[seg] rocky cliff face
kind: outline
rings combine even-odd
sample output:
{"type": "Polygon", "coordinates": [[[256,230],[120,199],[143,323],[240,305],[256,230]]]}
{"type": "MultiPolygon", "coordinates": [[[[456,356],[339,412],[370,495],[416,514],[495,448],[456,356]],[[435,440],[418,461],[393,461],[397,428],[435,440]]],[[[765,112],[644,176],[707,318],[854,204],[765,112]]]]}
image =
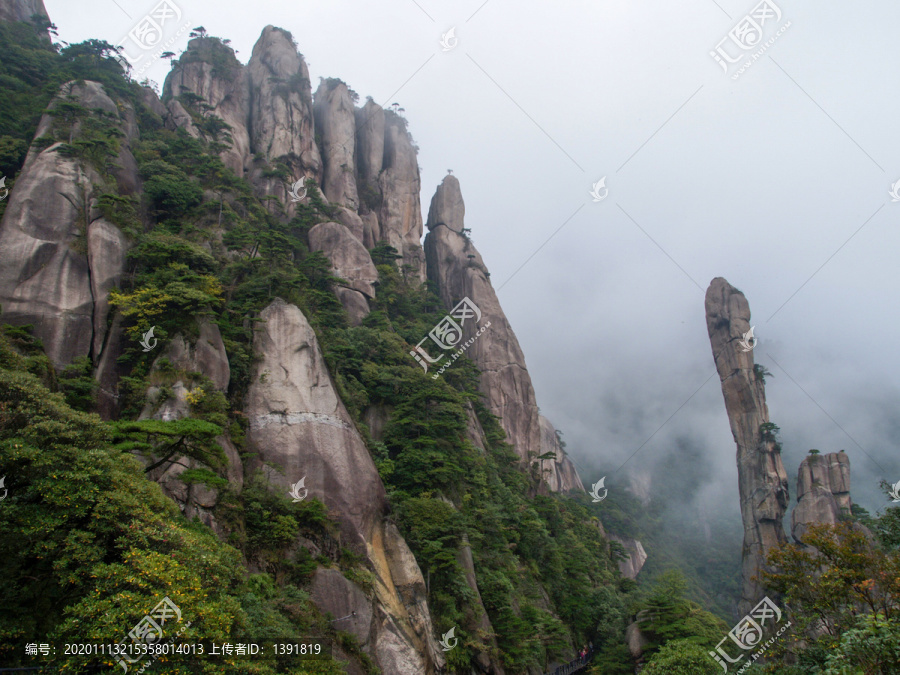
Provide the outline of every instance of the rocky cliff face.
{"type": "Polygon", "coordinates": [[[848,456],[844,451],[822,455],[818,454],[810,454],[802,461],[798,472],[797,493],[797,504],[791,514],[792,534],[795,541],[799,542],[811,523],[821,523],[836,524],[844,513],[849,515],[852,505],[850,494],[850,464],[848,456]]]}
{"type": "Polygon", "coordinates": [[[48,14],[44,5],[43,0],[4,0],[0,5],[0,21],[7,22],[30,22],[33,15],[37,14],[47,17],[48,14]]]}
{"type": "Polygon", "coordinates": [[[132,194],[140,183],[128,143],[137,135],[132,108],[123,105],[121,109],[108,96],[100,84],[88,81],[81,84],[68,83],[40,122],[35,138],[51,143],[41,149],[33,146],[19,175],[0,226],[0,249],[5,255],[0,270],[0,299],[4,321],[15,324],[33,324],[52,362],[59,368],[82,356],[89,356],[99,362],[107,342],[108,292],[118,283],[124,268],[127,243],[125,235],[101,214],[97,200],[104,186],[121,194],[132,194]],[[109,122],[123,135],[119,153],[103,168],[79,157],[59,151],[62,145],[80,137],[83,122],[52,115],[62,98],[87,110],[103,110],[109,122]]]}
{"type": "Polygon", "coordinates": [[[477,324],[471,321],[464,323],[462,343],[473,337],[481,326],[491,325],[465,352],[481,369],[480,389],[485,394],[491,412],[498,416],[510,442],[523,462],[531,463],[539,455],[547,451],[557,452],[558,458],[548,478],[553,489],[583,489],[574,469],[559,445],[554,431],[548,421],[542,443],[541,422],[534,391],[522,351],[489,280],[489,273],[479,253],[464,231],[465,208],[458,180],[449,174],[438,187],[432,200],[427,222],[429,232],[424,242],[429,280],[435,283],[444,305],[450,310],[466,296],[479,307],[481,318],[477,324]]]}
{"type": "Polygon", "coordinates": [[[489,273],[477,249],[463,231],[465,208],[458,179],[448,174],[438,187],[432,200],[427,222],[428,233],[424,242],[429,280],[435,283],[445,307],[450,309],[467,296],[481,311],[480,323],[466,322],[461,343],[472,338],[479,327],[489,322],[490,326],[472,345],[466,353],[481,369],[480,388],[485,395],[491,412],[498,416],[510,442],[521,459],[529,463],[542,452],[539,416],[534,391],[525,363],[524,355],[489,280],[489,273]]]}
{"type": "Polygon", "coordinates": [[[622,548],[621,552],[624,557],[618,559],[617,565],[622,576],[632,579],[635,579],[642,569],[649,556],[646,552],[641,542],[636,539],[622,535],[612,533],[608,533],[601,522],[597,520],[596,524],[603,538],[609,541],[618,543],[622,548]]]}
{"type": "Polygon", "coordinates": [[[772,547],[787,542],[782,523],[788,504],[788,480],[781,458],[780,447],[772,434],[764,433],[762,425],[770,422],[766,404],[764,383],[754,370],[753,352],[744,350],[739,343],[751,327],[749,305],[743,294],[720,277],[710,283],[705,300],[707,326],[716,367],[719,375],[732,432],[736,443],[740,501],[744,532],[742,571],[743,583],[740,613],[744,613],[766,595],[759,581],[752,581],[765,567],[766,556],[772,547]]]}
{"type": "MultiPolygon", "coordinates": [[[[227,390],[230,379],[230,369],[227,353],[218,326],[207,319],[199,320],[197,339],[192,341],[179,333],[168,344],[164,352],[155,360],[151,370],[159,371],[164,360],[176,379],[171,386],[171,396],[163,399],[161,387],[152,387],[148,392],[147,403],[139,419],[154,419],[168,421],[191,417],[188,393],[198,396],[206,394],[203,386],[191,381],[198,372],[209,378],[208,387],[223,393],[227,390]]],[[[185,470],[203,468],[202,464],[192,459],[182,457],[179,461],[164,465],[148,474],[149,478],[159,483],[165,493],[177,504],[188,519],[197,518],[222,537],[227,536],[227,532],[214,517],[214,510],[220,498],[217,491],[201,483],[184,483],[180,477],[185,470]]],[[[216,438],[226,457],[227,465],[225,472],[230,485],[239,491],[243,484],[243,466],[237,449],[228,437],[223,435],[216,438]]]]}
{"type": "Polygon", "coordinates": [[[263,31],[254,48],[246,69],[250,84],[250,112],[249,127],[253,151],[261,154],[269,161],[279,158],[285,159],[295,181],[305,176],[321,181],[322,163],[315,137],[310,80],[307,64],[298,52],[289,32],[269,25],[263,31]]]}
{"type": "MultiPolygon", "coordinates": [[[[241,68],[234,58],[233,52],[216,38],[194,38],[188,43],[188,48],[179,60],[173,63],[173,67],[165,81],[163,97],[168,100],[170,112],[185,123],[193,118],[185,118],[181,111],[187,109],[194,112],[196,120],[218,116],[231,128],[226,131],[230,139],[229,147],[222,152],[222,161],[240,177],[249,169],[250,145],[248,127],[250,92],[250,82],[245,69],[241,68]],[[183,103],[177,99],[186,95],[197,96],[209,108],[205,110],[188,102],[183,103]]],[[[200,124],[194,126],[203,130],[201,135],[215,141],[215,134],[200,124]]],[[[226,138],[224,130],[219,137],[226,138]]]]}
{"type": "MultiPolygon", "coordinates": [[[[314,179],[334,212],[334,221],[316,224],[308,233],[309,249],[323,252],[345,284],[334,290],[356,326],[367,316],[379,276],[367,249],[384,240],[399,250],[409,281],[426,280],[417,150],[403,118],[369,100],[360,108],[345,83],[324,80],[313,101],[308,70],[289,33],[271,26],[264,30],[246,67],[238,64],[231,49],[214,38],[194,38],[165,81],[163,102],[147,89],[143,102],[170,127],[222,145],[220,155],[227,167],[249,180],[260,196],[274,196],[272,213],[286,222],[296,213],[284,176],[314,179]]],[[[227,480],[239,493],[247,477],[259,470],[274,490],[285,492],[303,477],[310,496],[322,501],[340,528],[340,545],[361,555],[376,580],[370,593],[334,569],[318,569],[309,590],[319,608],[336,616],[356,613],[346,626],[385,674],[415,675],[440,671],[446,663],[436,644],[421,571],[402,535],[388,518],[385,489],[362,437],[337,393],[312,328],[299,308],[276,298],[261,314],[253,346],[256,356],[242,410],[248,421],[247,447],[256,457],[244,462],[227,436],[217,439],[228,459],[227,480]]],[[[118,154],[100,166],[60,147],[80,138],[82,121],[44,115],[35,138],[46,141],[33,147],[18,177],[0,228],[0,296],[4,322],[33,324],[53,363],[61,368],[81,356],[91,357],[101,387],[100,407],[108,418],[116,414],[117,359],[123,351],[122,315],[110,316],[109,291],[121,285],[130,238],[101,214],[97,189],[121,196],[141,197],[141,183],[130,145],[138,136],[133,109],[110,98],[99,83],[88,81],[65,86],[64,95],[96,116],[99,109],[121,138],[118,154]]],[[[550,422],[540,417],[522,351],[491,286],[487,269],[463,231],[464,207],[457,179],[450,177],[437,190],[429,219],[429,276],[437,282],[447,307],[468,295],[492,325],[469,353],[483,371],[481,387],[524,463],[551,451],[556,457],[542,461],[551,491],[584,489],[550,422]]],[[[199,386],[225,394],[232,378],[226,343],[215,324],[202,318],[185,334],[174,335],[156,359],[150,374],[166,369],[169,387],[152,386],[140,418],[172,421],[188,417],[199,386]]],[[[190,519],[196,517],[222,536],[228,534],[214,515],[219,497],[215,489],[181,480],[182,471],[199,465],[183,458],[149,473],[190,519]]],[[[465,538],[455,555],[475,598],[465,617],[486,647],[476,660],[483,673],[502,674],[493,628],[481,601],[472,549],[465,538]]],[[[40,0],[21,0],[0,6],[0,21],[9,16],[44,10],[40,0]]],[[[483,452],[489,443],[470,404],[468,436],[483,452]]],[[[639,542],[621,540],[631,554],[628,574],[637,574],[645,556],[639,542]]],[[[365,414],[375,438],[393,411],[370,409],[365,414]]]]}
{"type": "Polygon", "coordinates": [[[585,491],[583,485],[574,466],[562,447],[558,434],[550,421],[541,414],[539,420],[541,439],[541,450],[540,454],[553,453],[556,458],[541,462],[541,470],[551,491],[558,492],[565,492],[571,490],[585,491]]]}
{"type": "Polygon", "coordinates": [[[314,108],[316,127],[321,139],[324,164],[324,175],[321,188],[329,202],[356,211],[359,205],[356,181],[355,153],[356,133],[356,118],[354,104],[347,86],[342,82],[331,80],[323,80],[316,93],[314,108]]]}
{"type": "Polygon", "coordinates": [[[335,290],[339,299],[349,315],[351,325],[358,325],[369,312],[368,299],[375,298],[375,284],[378,280],[378,273],[368,252],[360,240],[350,230],[338,223],[328,222],[316,225],[309,231],[309,243],[311,251],[322,251],[332,263],[332,273],[348,282],[335,290]]]}
{"type": "MultiPolygon", "coordinates": [[[[385,491],[369,453],[336,392],[313,330],[300,310],[277,298],[261,315],[263,326],[255,341],[255,350],[263,359],[255,366],[245,408],[249,423],[248,445],[259,453],[255,468],[264,472],[272,486],[287,494],[292,483],[304,478],[310,496],[320,499],[340,524],[342,545],[366,557],[375,573],[377,602],[370,602],[363,593],[350,592],[353,583],[343,578],[337,581],[346,592],[334,591],[352,610],[373,618],[369,626],[356,627],[368,637],[369,653],[378,660],[383,672],[411,675],[431,672],[443,662],[433,640],[424,580],[416,562],[400,534],[385,522],[387,507],[385,491]]],[[[334,584],[322,579],[321,596],[328,597],[334,584]]]]}
{"type": "MultiPolygon", "coordinates": [[[[423,232],[417,151],[402,117],[375,104],[371,99],[359,109],[348,86],[335,78],[322,81],[313,100],[308,69],[289,32],[268,25],[257,42],[247,66],[241,67],[230,48],[213,38],[194,38],[165,81],[164,96],[168,126],[181,127],[196,137],[211,137],[206,118],[218,115],[229,127],[227,133],[230,146],[221,152],[222,160],[240,176],[248,177],[261,194],[277,197],[285,218],[294,216],[295,202],[290,198],[290,184],[307,177],[317,182],[325,199],[337,210],[337,220],[368,248],[383,240],[398,250],[413,280],[425,280],[425,266],[421,240],[423,232]]],[[[342,300],[358,316],[363,310],[360,301],[345,294],[342,300]]]]}

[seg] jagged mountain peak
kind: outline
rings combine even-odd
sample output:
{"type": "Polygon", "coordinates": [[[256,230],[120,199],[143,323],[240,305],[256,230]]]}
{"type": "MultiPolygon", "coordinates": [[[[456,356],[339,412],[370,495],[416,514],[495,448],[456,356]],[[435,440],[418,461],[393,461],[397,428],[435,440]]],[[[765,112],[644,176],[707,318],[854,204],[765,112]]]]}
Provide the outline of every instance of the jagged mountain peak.
{"type": "Polygon", "coordinates": [[[455,232],[462,233],[464,226],[465,206],[459,181],[453,174],[447,174],[438,186],[432,199],[426,224],[429,231],[440,225],[444,225],[455,232]]]}

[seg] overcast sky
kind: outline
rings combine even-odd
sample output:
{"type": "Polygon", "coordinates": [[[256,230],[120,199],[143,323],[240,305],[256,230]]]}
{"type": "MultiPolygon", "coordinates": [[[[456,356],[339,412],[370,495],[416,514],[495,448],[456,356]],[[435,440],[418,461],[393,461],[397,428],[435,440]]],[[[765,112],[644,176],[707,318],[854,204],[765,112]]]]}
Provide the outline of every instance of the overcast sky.
{"type": "MultiPolygon", "coordinates": [[[[714,470],[701,495],[737,512],[735,451],[705,329],[703,295],[711,279],[720,275],[747,294],[759,342],[755,358],[774,374],[767,387],[770,415],[782,429],[785,467],[792,480],[809,447],[828,452],[846,449],[852,461],[854,499],[874,512],[889,502],[875,490],[879,479],[900,480],[900,390],[898,386],[900,207],[888,193],[900,176],[900,41],[900,4],[883,0],[852,4],[777,1],[778,11],[746,0],[514,2],[510,0],[382,0],[377,3],[340,0],[174,0],[189,26],[204,25],[211,34],[229,39],[244,64],[265,24],[290,29],[307,59],[315,87],[319,76],[341,78],[360,94],[383,104],[400,102],[420,150],[423,214],[447,168],[459,178],[466,203],[466,220],[525,353],[542,410],[562,431],[587,483],[607,474],[611,485],[628,469],[644,470],[684,438],[702,449],[714,470]],[[736,80],[709,55],[719,44],[726,55],[748,54],[727,36],[755,7],[765,41],[776,41],[736,80]],[[595,204],[588,190],[605,175],[608,197],[595,204]],[[446,52],[439,41],[453,27],[456,40],[446,52]],[[645,443],[624,470],[616,469],[645,443]]],[[[101,38],[117,44],[156,4],[156,0],[44,0],[63,41],[101,38]]],[[[146,74],[161,85],[169,64],[159,61],[146,74]]],[[[187,45],[186,32],[171,48],[178,53],[187,45]]]]}

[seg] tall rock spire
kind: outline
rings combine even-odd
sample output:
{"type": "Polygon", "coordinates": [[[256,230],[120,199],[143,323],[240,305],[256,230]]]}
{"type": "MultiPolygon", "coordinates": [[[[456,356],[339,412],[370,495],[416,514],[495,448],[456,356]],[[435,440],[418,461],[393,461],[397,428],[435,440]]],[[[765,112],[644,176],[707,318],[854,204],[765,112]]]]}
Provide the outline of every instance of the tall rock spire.
{"type": "Polygon", "coordinates": [[[798,472],[797,491],[797,504],[791,514],[791,529],[793,538],[799,543],[811,523],[821,523],[836,524],[844,514],[850,515],[852,503],[850,497],[850,460],[843,450],[837,453],[819,454],[810,454],[802,461],[798,472]]]}
{"type": "Polygon", "coordinates": [[[250,138],[253,152],[261,154],[267,161],[284,160],[291,171],[294,181],[306,175],[319,181],[322,167],[319,150],[315,142],[315,135],[310,78],[307,65],[288,31],[269,25],[264,28],[254,47],[246,68],[250,85],[249,122],[250,138]]]}
{"type": "MultiPolygon", "coordinates": [[[[237,60],[232,49],[214,37],[197,37],[189,41],[187,50],[173,64],[172,69],[166,78],[163,89],[163,99],[167,101],[170,113],[178,126],[191,124],[191,112],[196,119],[213,115],[219,117],[227,124],[228,147],[222,153],[222,161],[239,176],[243,176],[248,167],[250,155],[250,140],[247,130],[248,122],[249,81],[245,70],[237,60]],[[208,109],[202,108],[200,104],[207,105],[208,109]],[[188,98],[199,97],[190,102],[188,98]]],[[[221,134],[220,138],[211,140],[223,140],[225,134],[221,134]]]]}
{"type": "Polygon", "coordinates": [[[322,80],[316,92],[314,100],[314,109],[316,129],[321,139],[324,168],[324,177],[322,183],[322,190],[330,203],[347,207],[355,211],[359,205],[355,173],[356,116],[353,99],[347,85],[337,79],[322,80]]]}
{"type": "Polygon", "coordinates": [[[787,541],[782,522],[789,500],[787,475],[782,463],[780,447],[771,431],[762,425],[770,422],[766,403],[764,381],[754,368],[753,351],[741,345],[744,334],[751,330],[749,305],[744,295],[722,278],[714,278],[707,291],[705,301],[707,327],[716,366],[720,379],[732,433],[736,443],[740,502],[744,531],[742,562],[743,583],[740,613],[745,613],[766,594],[758,578],[770,549],[787,541]]]}
{"type": "Polygon", "coordinates": [[[384,160],[379,182],[381,196],[381,207],[379,211],[380,239],[386,240],[403,255],[402,263],[410,267],[413,277],[425,282],[425,261],[421,241],[423,230],[420,196],[421,182],[417,159],[417,149],[406,127],[406,120],[389,110],[385,115],[384,160]]]}
{"type": "MultiPolygon", "coordinates": [[[[464,231],[465,208],[458,179],[448,174],[438,187],[432,200],[426,225],[429,231],[425,240],[425,252],[429,280],[435,283],[444,305],[450,309],[466,296],[475,303],[483,315],[478,325],[469,322],[463,326],[465,333],[463,341],[471,338],[479,327],[490,322],[490,327],[474,341],[466,353],[481,369],[480,388],[492,413],[497,416],[517,454],[525,462],[530,463],[543,453],[540,417],[533,387],[518,340],[503,311],[489,279],[489,273],[477,249],[464,231]]],[[[558,459],[552,469],[552,487],[559,490],[582,489],[574,468],[556,444],[558,459]]]]}

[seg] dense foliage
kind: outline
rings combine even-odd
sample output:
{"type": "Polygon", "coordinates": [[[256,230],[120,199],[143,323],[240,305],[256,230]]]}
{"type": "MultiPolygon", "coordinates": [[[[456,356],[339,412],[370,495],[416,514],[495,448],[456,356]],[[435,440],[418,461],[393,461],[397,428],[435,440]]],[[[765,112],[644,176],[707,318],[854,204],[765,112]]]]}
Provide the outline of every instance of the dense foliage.
{"type": "MultiPolygon", "coordinates": [[[[0,24],[0,37],[20,50],[3,64],[15,79],[26,63],[47,62],[13,87],[43,94],[17,98],[11,116],[31,123],[0,130],[28,144],[40,114],[68,78],[100,80],[110,96],[135,110],[141,137],[130,142],[145,187],[139,199],[118,194],[113,181],[86,187],[86,195],[130,238],[126,282],[109,296],[125,331],[117,421],[105,424],[92,414],[98,391],[89,357],[57,374],[25,328],[8,328],[2,345],[1,460],[11,493],[2,510],[4,550],[18,550],[3,561],[3,643],[59,637],[121,638],[162,596],[169,595],[192,622],[187,637],[217,639],[312,633],[333,637],[342,653],[370,672],[376,668],[351,637],[332,630],[302,590],[317,567],[335,567],[365,590],[372,584],[368,563],[339,545],[334,521],[314,499],[296,505],[269,490],[261,475],[247,475],[241,490],[229,482],[221,442],[231,443],[248,460],[241,409],[253,360],[253,328],[260,311],[276,296],[299,306],[313,325],[340,393],[369,446],[389,494],[395,518],[427,578],[431,612],[438,633],[456,626],[460,646],[447,655],[452,671],[469,670],[477,652],[490,652],[512,673],[567,659],[584,643],[620,644],[625,624],[624,590],[591,506],[550,494],[521,469],[496,419],[489,414],[477,392],[477,372],[472,362],[460,361],[442,379],[432,380],[407,353],[446,311],[431,289],[409,283],[393,249],[382,243],[371,252],[381,275],[373,310],[362,326],[351,328],[335,295],[329,260],[307,248],[307,231],[335,214],[313,191],[289,221],[277,202],[259,199],[251,185],[226,168],[217,154],[229,141],[227,126],[196,98],[185,94],[180,101],[202,131],[200,139],[167,128],[145,104],[139,87],[125,81],[108,45],[96,41],[56,51],[26,28],[0,24]],[[137,346],[150,326],[162,346],[179,334],[194,341],[201,321],[216,322],[225,342],[232,377],[228,395],[219,394],[202,374],[183,371],[137,346]],[[150,479],[179,461],[191,466],[178,477],[185,484],[215,490],[219,498],[211,514],[222,527],[221,538],[199,521],[188,522],[150,479]],[[192,417],[173,421],[137,418],[172,398],[176,382],[184,386],[192,417]],[[465,560],[469,550],[493,634],[481,632],[465,560]],[[383,416],[386,425],[376,439],[363,422],[367,413],[383,416]],[[483,429],[484,451],[470,441],[471,418],[483,429]],[[296,540],[314,541],[322,554],[314,558],[296,540]]],[[[56,150],[90,164],[103,176],[119,152],[121,135],[114,125],[65,98],[54,104],[56,150]]],[[[183,59],[206,59],[227,74],[234,67],[215,38],[204,37],[202,47],[183,59]]],[[[207,672],[200,659],[183,661],[166,672],[207,672]]],[[[261,661],[245,672],[293,672],[273,662],[261,661]]],[[[25,151],[9,160],[15,173],[25,151]]],[[[26,663],[21,654],[7,656],[11,663],[26,663]]],[[[259,161],[274,176],[281,167],[259,161]]]]}
{"type": "MultiPolygon", "coordinates": [[[[460,645],[446,654],[450,672],[472,672],[477,653],[490,653],[509,673],[540,672],[593,642],[596,674],[632,673],[635,664],[624,643],[625,626],[633,622],[642,634],[647,674],[719,672],[706,652],[725,636],[738,577],[733,545],[712,546],[700,527],[679,539],[664,503],[676,501],[682,481],[653,481],[668,488],[647,506],[619,491],[600,507],[587,497],[550,494],[536,472],[525,472],[477,390],[478,369],[464,357],[436,381],[424,373],[408,352],[446,312],[432,288],[410,282],[395,250],[383,242],[370,251],[380,276],[371,314],[353,328],[337,298],[329,260],[308,248],[309,228],[336,216],[314,189],[289,219],[278,201],[263,197],[224,165],[218,154],[230,144],[229,127],[190,91],[179,97],[201,137],[169,129],[144,102],[146,93],[123,77],[112,47],[100,40],[56,48],[27,25],[0,23],[0,168],[14,184],[41,115],[66,81],[97,80],[117,104],[134,110],[141,137],[130,142],[144,188],[138,197],[120,195],[110,177],[123,138],[113,118],[86,110],[65,94],[54,104],[51,135],[36,144],[93,166],[101,184],[85,186],[84,209],[92,203],[130,239],[126,280],[108,297],[125,336],[115,421],[97,417],[96,363],[84,356],[57,373],[27,327],[0,326],[0,464],[8,493],[0,509],[0,654],[3,666],[31,665],[21,648],[25,641],[119,640],[164,596],[176,602],[186,622],[184,640],[244,641],[316,635],[333,640],[337,654],[367,674],[379,671],[352,635],[337,630],[309,599],[308,583],[318,568],[336,569],[371,597],[374,571],[366,560],[340,545],[337,523],[314,498],[297,504],[271,490],[263,474],[246,472],[241,486],[229,480],[226,444],[249,466],[254,458],[245,441],[244,403],[254,359],[253,334],[260,313],[276,296],[299,306],[314,328],[336,386],[369,449],[388,493],[392,515],[427,579],[428,602],[437,634],[455,628],[460,645]],[[220,393],[203,373],[187,372],[137,344],[151,325],[162,347],[178,336],[195,342],[202,322],[215,323],[224,339],[231,375],[228,392],[220,393]],[[609,531],[640,537],[653,552],[644,588],[620,576],[615,562],[621,550],[602,534],[600,515],[609,531]],[[211,491],[217,499],[204,518],[187,519],[153,479],[182,462],[178,479],[186,488],[211,491]],[[180,383],[190,417],[178,420],[146,419],[174,397],[180,383]],[[493,632],[480,628],[482,605],[493,632]],[[688,569],[688,579],[667,571],[688,569]],[[469,581],[474,573],[481,603],[469,581]]],[[[774,555],[780,571],[766,581],[780,593],[797,628],[771,651],[800,665],[770,667],[771,672],[884,673],[897,671],[900,514],[893,508],[878,520],[857,515],[878,537],[877,547],[858,526],[811,528],[808,543],[819,551],[789,546],[774,555]]],[[[339,673],[334,662],[298,664],[269,656],[248,660],[182,657],[162,664],[166,673],[339,673]]],[[[196,29],[202,40],[179,64],[203,59],[226,80],[236,73],[237,63],[222,41],[196,29]]],[[[51,664],[64,673],[88,672],[88,661],[57,654],[51,664]]],[[[255,158],[263,176],[280,177],[287,166],[255,158]]]]}

